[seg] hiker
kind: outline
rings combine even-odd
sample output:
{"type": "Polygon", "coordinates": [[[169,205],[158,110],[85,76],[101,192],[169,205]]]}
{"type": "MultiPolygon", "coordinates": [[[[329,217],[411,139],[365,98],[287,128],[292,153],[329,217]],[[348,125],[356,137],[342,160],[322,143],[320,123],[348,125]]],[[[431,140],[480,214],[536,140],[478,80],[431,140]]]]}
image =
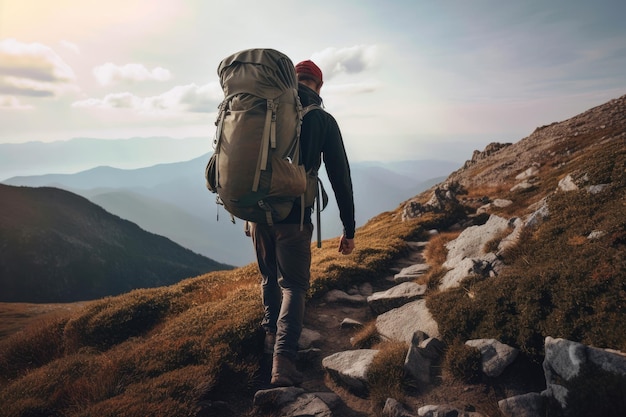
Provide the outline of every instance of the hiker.
{"type": "MultiPolygon", "coordinates": [[[[264,317],[262,325],[266,332],[265,343],[273,353],[271,385],[288,386],[299,385],[304,378],[296,368],[296,358],[298,350],[298,341],[302,330],[305,306],[305,297],[310,284],[311,244],[313,229],[311,218],[313,206],[304,209],[304,225],[301,224],[302,209],[299,198],[290,213],[285,219],[272,225],[251,222],[250,232],[255,248],[259,270],[262,276],[262,300],[264,307],[264,317]]],[[[343,233],[339,241],[338,251],[348,256],[355,247],[354,241],[355,225],[353,192],[349,165],[339,127],[334,117],[319,107],[306,114],[302,122],[300,144],[302,161],[307,171],[320,169],[322,158],[335,195],[343,225],[343,233]]],[[[298,94],[303,107],[313,104],[322,105],[320,93],[323,82],[323,74],[319,67],[309,59],[295,66],[298,83],[298,94]]]]}

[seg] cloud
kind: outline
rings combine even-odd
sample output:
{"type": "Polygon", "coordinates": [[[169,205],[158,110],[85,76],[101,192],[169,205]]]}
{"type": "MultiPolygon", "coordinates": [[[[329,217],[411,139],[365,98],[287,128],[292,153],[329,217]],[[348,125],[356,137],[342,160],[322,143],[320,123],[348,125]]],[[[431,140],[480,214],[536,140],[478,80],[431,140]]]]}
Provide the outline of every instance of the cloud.
{"type": "Polygon", "coordinates": [[[0,109],[9,110],[28,110],[33,108],[33,106],[21,104],[17,97],[13,96],[4,96],[0,95],[0,109]]]}
{"type": "Polygon", "coordinates": [[[103,65],[93,68],[93,73],[97,81],[103,86],[110,85],[125,81],[129,81],[133,82],[150,80],[153,81],[166,81],[172,78],[169,70],[159,67],[149,70],[144,65],[135,63],[131,63],[121,66],[109,62],[103,65]]]}
{"type": "Polygon", "coordinates": [[[223,92],[217,81],[201,86],[191,84],[183,86],[178,86],[160,95],[143,98],[128,92],[109,94],[102,99],[96,99],[92,98],[75,102],[71,106],[78,108],[121,109],[131,110],[143,114],[152,114],[162,116],[178,116],[182,113],[209,113],[215,111],[223,98],[223,92]]]}
{"type": "Polygon", "coordinates": [[[336,85],[328,86],[326,91],[333,94],[350,95],[362,94],[367,93],[373,93],[379,88],[378,84],[369,82],[371,83],[348,83],[336,85]]]}
{"type": "Polygon", "coordinates": [[[80,49],[77,44],[64,40],[63,40],[59,42],[62,46],[70,50],[76,54],[79,55],[80,53],[80,49]]]}
{"type": "Polygon", "coordinates": [[[320,52],[312,55],[311,59],[318,64],[323,71],[325,80],[330,79],[340,74],[357,74],[375,66],[378,58],[377,45],[358,45],[353,47],[343,48],[327,48],[320,52]]]}
{"type": "Polygon", "coordinates": [[[59,96],[69,89],[74,89],[75,76],[73,70],[49,47],[39,43],[26,44],[13,39],[0,40],[0,94],[5,94],[42,97],[47,96],[59,96]]]}

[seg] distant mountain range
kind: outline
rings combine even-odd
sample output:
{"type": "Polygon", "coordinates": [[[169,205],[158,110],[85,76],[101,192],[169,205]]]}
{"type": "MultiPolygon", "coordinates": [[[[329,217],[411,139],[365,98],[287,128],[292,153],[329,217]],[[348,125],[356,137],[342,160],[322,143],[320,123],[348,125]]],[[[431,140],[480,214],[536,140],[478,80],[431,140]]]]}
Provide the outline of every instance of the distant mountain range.
{"type": "MultiPolygon", "coordinates": [[[[233,225],[227,212],[215,204],[215,196],[205,188],[204,169],[210,154],[206,154],[184,162],[161,164],[139,169],[121,169],[101,166],[73,174],[53,174],[15,177],[4,180],[4,184],[37,187],[45,186],[62,188],[83,196],[110,212],[135,223],[146,230],[167,237],[183,246],[208,257],[230,265],[241,266],[254,261],[252,246],[243,232],[243,223],[239,221],[233,225]]],[[[382,212],[394,209],[399,204],[439,182],[460,165],[455,162],[426,160],[422,161],[379,162],[357,162],[351,164],[356,210],[357,227],[362,225],[372,217],[382,212]]],[[[342,230],[334,197],[324,169],[319,173],[331,197],[329,205],[323,213],[321,229],[323,239],[339,236],[342,230]]]]}
{"type": "Polygon", "coordinates": [[[127,292],[133,289],[164,286],[211,271],[232,268],[184,248],[168,239],[143,230],[135,224],[109,213],[97,205],[78,195],[56,188],[14,187],[0,184],[0,302],[66,302],[95,299],[127,292]]]}
{"type": "Polygon", "coordinates": [[[74,173],[100,166],[110,166],[126,169],[150,166],[161,163],[169,163],[191,159],[205,152],[210,148],[211,138],[203,137],[176,139],[168,137],[136,137],[138,138],[120,139],[76,138],[65,141],[46,142],[10,143],[0,143],[0,181],[15,176],[42,175],[52,173],[74,173]]]}

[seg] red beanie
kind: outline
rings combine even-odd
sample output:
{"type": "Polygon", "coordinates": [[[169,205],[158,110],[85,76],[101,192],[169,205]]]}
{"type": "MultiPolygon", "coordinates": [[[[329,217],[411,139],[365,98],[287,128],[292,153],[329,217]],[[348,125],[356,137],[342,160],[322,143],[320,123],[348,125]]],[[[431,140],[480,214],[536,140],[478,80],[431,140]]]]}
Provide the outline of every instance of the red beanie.
{"type": "Polygon", "coordinates": [[[311,60],[306,60],[297,64],[295,68],[296,74],[301,75],[307,75],[313,78],[321,84],[323,81],[323,77],[321,69],[311,60]]]}

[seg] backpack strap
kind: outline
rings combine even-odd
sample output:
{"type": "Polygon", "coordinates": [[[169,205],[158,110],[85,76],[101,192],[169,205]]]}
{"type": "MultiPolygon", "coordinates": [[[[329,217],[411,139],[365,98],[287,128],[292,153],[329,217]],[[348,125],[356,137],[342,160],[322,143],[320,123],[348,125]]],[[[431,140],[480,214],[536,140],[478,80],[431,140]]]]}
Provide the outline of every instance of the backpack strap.
{"type": "MultiPolygon", "coordinates": [[[[311,170],[308,174],[314,174],[316,184],[317,194],[315,203],[316,211],[317,235],[317,247],[321,249],[321,213],[328,203],[328,197],[318,176],[316,171],[311,170]]],[[[311,104],[303,108],[302,113],[302,118],[304,118],[310,111],[319,109],[320,110],[324,109],[318,104],[311,104]]],[[[305,209],[304,194],[301,197],[301,230],[303,229],[304,215],[305,209]]]]}
{"type": "Polygon", "coordinates": [[[275,110],[276,106],[273,99],[267,99],[267,109],[261,145],[261,150],[259,154],[255,176],[253,182],[252,191],[254,192],[258,191],[261,171],[267,169],[269,155],[270,145],[274,148],[276,147],[276,136],[275,131],[276,115],[275,110]]]}
{"type": "Polygon", "coordinates": [[[215,122],[216,127],[215,136],[213,142],[214,153],[215,161],[215,187],[219,186],[219,155],[221,148],[221,140],[223,129],[224,124],[224,120],[230,106],[230,103],[235,96],[235,94],[232,94],[226,97],[225,97],[218,107],[218,113],[217,118],[215,122]]]}

